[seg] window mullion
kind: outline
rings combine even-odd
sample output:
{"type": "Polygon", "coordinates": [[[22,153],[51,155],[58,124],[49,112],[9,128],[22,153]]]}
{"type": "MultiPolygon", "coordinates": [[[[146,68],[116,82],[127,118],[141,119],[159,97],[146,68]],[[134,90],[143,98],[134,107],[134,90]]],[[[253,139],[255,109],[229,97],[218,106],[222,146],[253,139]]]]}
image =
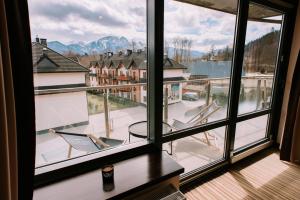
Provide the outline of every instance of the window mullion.
{"type": "Polygon", "coordinates": [[[163,103],[162,105],[163,93],[163,30],[164,5],[164,1],[158,0],[147,0],[147,36],[148,58],[148,69],[149,73],[147,73],[148,86],[147,90],[148,106],[148,128],[149,138],[160,150],[162,147],[162,111],[163,103]]]}
{"type": "Polygon", "coordinates": [[[249,0],[239,0],[237,17],[236,26],[235,38],[233,58],[232,72],[231,85],[230,95],[229,112],[229,119],[230,121],[227,132],[226,147],[226,157],[227,159],[234,146],[235,134],[237,118],[239,101],[240,88],[241,84],[241,76],[242,74],[243,60],[245,43],[247,24],[249,5],[249,0]]]}

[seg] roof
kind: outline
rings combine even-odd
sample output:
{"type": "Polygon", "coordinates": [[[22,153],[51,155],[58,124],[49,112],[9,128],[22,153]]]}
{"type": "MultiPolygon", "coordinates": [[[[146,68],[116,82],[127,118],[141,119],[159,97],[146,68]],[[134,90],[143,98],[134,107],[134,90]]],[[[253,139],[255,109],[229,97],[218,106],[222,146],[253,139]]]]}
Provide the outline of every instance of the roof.
{"type": "Polygon", "coordinates": [[[80,62],[79,61],[77,56],[68,56],[68,58],[76,62],[80,62]]]}
{"type": "MultiPolygon", "coordinates": [[[[206,76],[210,78],[226,77],[230,77],[231,73],[232,66],[232,62],[230,61],[217,61],[219,62],[211,61],[195,61],[190,64],[188,68],[188,72],[189,72],[191,77],[197,77],[206,76]]],[[[243,69],[242,71],[242,75],[246,74],[245,73],[243,69]]]]}
{"type": "Polygon", "coordinates": [[[167,57],[165,58],[164,59],[164,69],[187,69],[187,67],[179,63],[174,60],[167,57]]]}
{"type": "Polygon", "coordinates": [[[88,72],[89,70],[77,62],[62,55],[49,48],[48,47],[36,42],[32,42],[32,47],[33,70],[34,73],[49,73],[70,72],[88,72]]]}
{"type": "MultiPolygon", "coordinates": [[[[92,61],[91,60],[90,65],[94,65],[96,62],[100,63],[101,68],[105,66],[103,65],[107,65],[107,67],[114,69],[118,67],[120,64],[124,64],[124,65],[127,69],[131,67],[134,69],[142,69],[146,70],[147,68],[147,55],[145,51],[141,51],[143,52],[133,52],[129,55],[123,54],[115,54],[109,57],[107,56],[100,56],[101,59],[98,61],[92,61]]],[[[172,59],[165,56],[164,61],[164,69],[187,69],[187,67],[179,63],[172,59]]]]}
{"type": "MultiPolygon", "coordinates": [[[[163,78],[163,81],[182,81],[187,80],[185,78],[181,76],[182,77],[167,77],[163,78]]],[[[146,80],[148,79],[144,78],[140,78],[140,83],[146,83],[147,81],[146,80]]]]}
{"type": "Polygon", "coordinates": [[[162,80],[164,81],[180,81],[187,80],[183,77],[167,77],[162,80]]]}

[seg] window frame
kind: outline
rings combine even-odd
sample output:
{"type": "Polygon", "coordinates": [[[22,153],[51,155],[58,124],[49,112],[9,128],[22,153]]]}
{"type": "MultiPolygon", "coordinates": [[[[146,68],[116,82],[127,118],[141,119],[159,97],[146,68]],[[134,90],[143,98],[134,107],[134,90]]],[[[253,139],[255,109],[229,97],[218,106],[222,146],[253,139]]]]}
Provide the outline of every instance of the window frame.
{"type": "Polygon", "coordinates": [[[229,161],[235,156],[241,154],[246,151],[259,145],[276,140],[277,136],[283,97],[277,94],[283,94],[286,74],[287,72],[287,58],[283,59],[284,51],[289,54],[288,46],[291,44],[292,40],[285,40],[281,38],[287,39],[290,34],[288,31],[288,23],[293,21],[293,15],[294,11],[290,8],[277,5],[273,3],[267,2],[260,0],[238,0],[236,19],[236,24],[234,42],[233,48],[234,50],[232,61],[231,75],[229,88],[230,88],[228,100],[228,113],[225,119],[197,126],[187,129],[174,132],[166,135],[162,138],[164,143],[183,138],[209,130],[221,127],[226,125],[225,140],[224,159],[220,159],[214,162],[213,166],[210,164],[199,167],[200,168],[180,176],[183,181],[199,174],[204,174],[211,168],[215,167],[219,164],[229,161]],[[276,69],[274,73],[271,107],[266,109],[242,114],[238,116],[239,94],[240,90],[243,64],[245,42],[247,27],[249,6],[251,3],[269,8],[281,12],[283,16],[281,27],[281,32],[280,39],[278,43],[278,47],[276,65],[276,69]],[[269,115],[266,132],[266,137],[236,149],[234,147],[236,128],[236,123],[262,116],[267,114],[269,115]],[[271,130],[273,130],[272,135],[271,130]]]}
{"type": "MultiPolygon", "coordinates": [[[[164,19],[164,1],[158,0],[147,0],[147,54],[148,59],[147,88],[147,100],[148,104],[147,109],[148,127],[149,141],[134,143],[104,152],[98,152],[49,165],[36,168],[35,183],[35,187],[38,187],[79,174],[98,168],[108,163],[112,163],[131,158],[141,154],[162,150],[162,144],[174,140],[197,134],[204,131],[224,126],[226,126],[225,150],[224,159],[216,161],[191,172],[181,177],[183,182],[187,180],[192,176],[197,177],[217,167],[221,167],[228,164],[231,157],[257,145],[275,138],[277,135],[281,108],[283,99],[282,95],[277,95],[283,93],[284,89],[291,44],[293,27],[288,24],[294,24],[296,10],[296,6],[289,7],[292,3],[286,6],[279,6],[273,3],[260,0],[238,0],[238,8],[235,32],[235,36],[233,60],[230,85],[230,89],[228,101],[228,113],[225,119],[198,126],[185,130],[175,132],[162,137],[162,133],[163,89],[163,38],[164,24],[162,19],[164,19]],[[249,2],[277,9],[284,13],[281,36],[280,47],[278,53],[278,64],[280,63],[276,70],[272,105],[271,109],[267,109],[238,116],[237,110],[239,95],[242,65],[248,15],[249,2]],[[270,137],[233,152],[236,123],[260,116],[265,114],[270,114],[270,128],[275,131],[270,137]]],[[[32,92],[35,89],[31,88],[32,92]]]]}

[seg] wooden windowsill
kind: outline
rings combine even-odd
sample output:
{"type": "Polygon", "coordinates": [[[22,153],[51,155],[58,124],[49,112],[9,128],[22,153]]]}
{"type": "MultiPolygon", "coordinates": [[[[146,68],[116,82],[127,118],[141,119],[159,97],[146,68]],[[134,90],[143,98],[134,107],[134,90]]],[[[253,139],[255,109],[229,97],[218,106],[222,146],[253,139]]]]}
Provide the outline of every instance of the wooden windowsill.
{"type": "Polygon", "coordinates": [[[183,173],[184,169],[165,153],[159,152],[161,153],[150,153],[142,155],[120,162],[114,164],[114,189],[109,192],[105,192],[103,188],[102,175],[101,169],[96,170],[77,176],[52,184],[39,188],[34,191],[34,200],[49,200],[53,199],[58,200],[62,199],[66,200],[71,199],[119,199],[135,193],[142,190],[183,173]]]}

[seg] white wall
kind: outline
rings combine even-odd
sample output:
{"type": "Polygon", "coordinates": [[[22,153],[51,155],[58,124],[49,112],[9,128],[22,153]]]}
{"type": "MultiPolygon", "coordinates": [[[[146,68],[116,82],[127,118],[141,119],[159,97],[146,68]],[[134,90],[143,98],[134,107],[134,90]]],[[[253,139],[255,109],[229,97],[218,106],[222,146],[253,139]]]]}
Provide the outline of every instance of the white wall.
{"type": "MultiPolygon", "coordinates": [[[[148,73],[147,72],[147,70],[140,70],[140,75],[139,73],[140,78],[144,78],[143,75],[144,72],[148,73]]],[[[145,78],[147,78],[147,73],[146,76],[145,78]]]]}
{"type": "Polygon", "coordinates": [[[140,102],[144,104],[148,104],[146,103],[148,102],[144,101],[144,97],[148,96],[147,95],[147,90],[144,90],[144,86],[140,86],[140,92],[141,90],[140,95],[140,102]]]}
{"type": "Polygon", "coordinates": [[[87,98],[85,90],[80,92],[63,93],[44,95],[36,95],[35,98],[36,120],[36,130],[38,131],[56,127],[64,126],[82,122],[88,121],[88,117],[87,98]]]}
{"type": "Polygon", "coordinates": [[[164,78],[175,77],[182,77],[184,76],[183,69],[165,69],[164,72],[164,78]]]}
{"type": "Polygon", "coordinates": [[[285,89],[284,93],[283,102],[281,113],[281,118],[280,120],[278,133],[277,142],[280,143],[283,135],[285,122],[287,114],[289,96],[291,88],[292,80],[299,50],[300,50],[300,2],[298,5],[297,15],[296,20],[294,33],[291,50],[287,75],[285,89]]]}
{"type": "Polygon", "coordinates": [[[127,69],[124,67],[124,64],[123,66],[119,68],[118,72],[118,76],[120,76],[122,74],[126,76],[127,69]]]}
{"type": "Polygon", "coordinates": [[[171,86],[173,84],[170,84],[164,85],[164,91],[165,93],[165,88],[167,85],[168,91],[168,104],[176,103],[181,101],[182,99],[182,83],[179,83],[178,98],[176,98],[172,97],[172,93],[171,86]]]}
{"type": "MultiPolygon", "coordinates": [[[[164,78],[175,77],[183,77],[187,75],[183,72],[183,69],[166,69],[162,72],[164,73],[164,78]]],[[[140,70],[140,78],[143,78],[143,72],[146,72],[146,70],[140,70]]]]}
{"type": "Polygon", "coordinates": [[[102,74],[106,73],[107,75],[108,73],[108,69],[105,65],[102,69],[102,74]]]}
{"type": "Polygon", "coordinates": [[[74,72],[70,73],[34,73],[34,85],[35,87],[42,86],[64,85],[75,84],[85,84],[85,73],[83,72],[74,72]]]}

